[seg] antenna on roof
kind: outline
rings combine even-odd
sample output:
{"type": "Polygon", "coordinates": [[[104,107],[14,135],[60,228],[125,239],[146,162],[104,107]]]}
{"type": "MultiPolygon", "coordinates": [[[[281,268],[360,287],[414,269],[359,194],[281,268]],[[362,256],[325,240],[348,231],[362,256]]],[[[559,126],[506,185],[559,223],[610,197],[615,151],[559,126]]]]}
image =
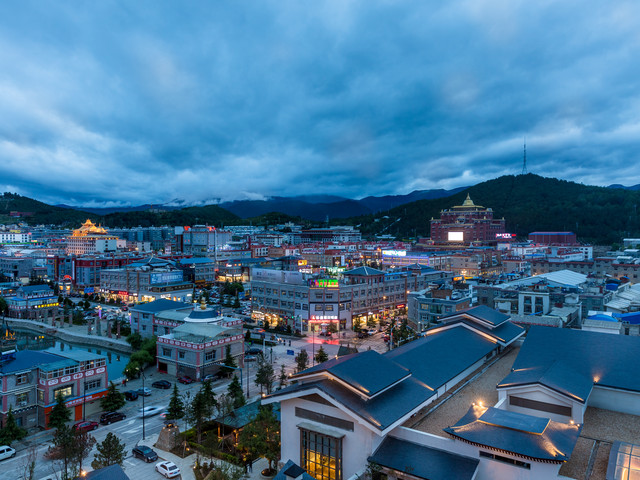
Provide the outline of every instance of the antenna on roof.
{"type": "Polygon", "coordinates": [[[526,138],[525,136],[524,141],[523,160],[522,175],[526,175],[528,172],[527,173],[526,154],[526,138]]]}

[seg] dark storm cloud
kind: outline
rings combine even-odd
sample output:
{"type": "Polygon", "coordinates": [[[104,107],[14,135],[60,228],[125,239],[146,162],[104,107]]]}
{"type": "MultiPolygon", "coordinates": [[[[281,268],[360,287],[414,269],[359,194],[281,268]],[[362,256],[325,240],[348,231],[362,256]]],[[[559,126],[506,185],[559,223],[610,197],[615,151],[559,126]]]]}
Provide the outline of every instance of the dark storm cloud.
{"type": "Polygon", "coordinates": [[[164,202],[182,198],[189,202],[319,192],[355,197],[471,184],[521,169],[523,137],[527,137],[529,171],[593,184],[640,183],[640,171],[636,167],[640,132],[638,80],[640,72],[640,6],[635,2],[533,2],[498,0],[438,2],[287,2],[281,0],[270,2],[4,2],[0,8],[0,187],[51,202],[164,202]]]}

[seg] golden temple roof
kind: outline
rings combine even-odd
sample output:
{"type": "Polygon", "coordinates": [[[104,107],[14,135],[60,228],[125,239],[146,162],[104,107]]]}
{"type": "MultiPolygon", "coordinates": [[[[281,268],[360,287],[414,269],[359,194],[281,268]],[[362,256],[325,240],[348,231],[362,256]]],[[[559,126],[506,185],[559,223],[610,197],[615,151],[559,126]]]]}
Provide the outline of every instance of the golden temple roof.
{"type": "Polygon", "coordinates": [[[78,229],[74,230],[72,235],[75,237],[81,237],[91,235],[105,235],[108,233],[106,229],[100,226],[96,226],[90,219],[87,219],[85,223],[78,229]]]}

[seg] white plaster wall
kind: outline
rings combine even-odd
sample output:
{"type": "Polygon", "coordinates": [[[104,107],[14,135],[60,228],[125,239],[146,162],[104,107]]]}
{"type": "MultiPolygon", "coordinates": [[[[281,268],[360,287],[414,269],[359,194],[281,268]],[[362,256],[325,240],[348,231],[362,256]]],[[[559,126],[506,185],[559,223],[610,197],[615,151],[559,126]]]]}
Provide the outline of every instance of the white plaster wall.
{"type": "Polygon", "coordinates": [[[322,424],[318,424],[319,428],[330,429],[346,434],[343,438],[343,478],[349,478],[367,464],[367,459],[382,441],[381,437],[362,425],[353,417],[334,407],[300,399],[292,399],[281,402],[281,460],[285,462],[290,459],[299,464],[301,459],[300,442],[300,432],[297,425],[302,422],[313,424],[316,422],[295,416],[295,407],[298,407],[354,422],[354,428],[353,432],[322,424]]]}
{"type": "Polygon", "coordinates": [[[503,407],[506,410],[549,419],[559,422],[567,423],[572,419],[577,423],[583,423],[584,405],[578,402],[575,402],[540,385],[528,385],[530,386],[508,388],[499,390],[499,400],[511,395],[537,401],[563,406],[570,407],[573,415],[570,417],[543,411],[515,406],[510,404],[507,398],[504,402],[503,407]]]}
{"type": "Polygon", "coordinates": [[[589,398],[588,402],[588,406],[636,415],[640,415],[640,393],[617,390],[595,385],[589,398]]]}

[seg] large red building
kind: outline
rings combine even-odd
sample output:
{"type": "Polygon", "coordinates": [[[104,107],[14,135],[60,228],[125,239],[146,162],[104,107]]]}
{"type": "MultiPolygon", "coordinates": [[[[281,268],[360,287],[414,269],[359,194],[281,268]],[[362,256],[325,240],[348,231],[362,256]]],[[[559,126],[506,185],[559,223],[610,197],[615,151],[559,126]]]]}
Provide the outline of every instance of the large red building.
{"type": "Polygon", "coordinates": [[[463,204],[449,209],[442,210],[440,219],[431,219],[431,238],[434,243],[469,244],[473,242],[480,242],[485,244],[495,243],[500,234],[505,234],[505,219],[494,219],[492,209],[474,204],[468,194],[463,204]]]}

